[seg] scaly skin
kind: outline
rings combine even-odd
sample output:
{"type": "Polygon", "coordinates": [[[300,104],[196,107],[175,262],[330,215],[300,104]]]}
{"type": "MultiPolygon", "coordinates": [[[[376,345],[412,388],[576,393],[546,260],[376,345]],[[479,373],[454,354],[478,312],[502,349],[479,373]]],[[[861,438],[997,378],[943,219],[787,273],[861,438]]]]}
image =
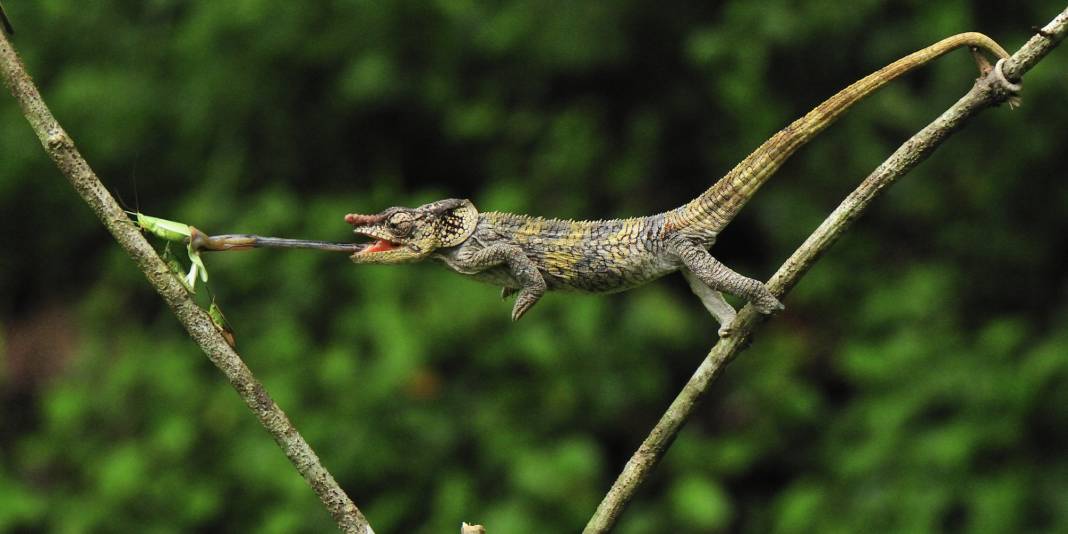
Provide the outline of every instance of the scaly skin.
{"type": "Polygon", "coordinates": [[[854,104],[897,77],[958,47],[969,46],[987,51],[1000,58],[1009,56],[998,44],[980,33],[963,33],[941,41],[905,57],[847,87],[769,139],[699,197],[677,209],[646,217],[596,221],[573,221],[494,212],[479,213],[469,200],[447,199],[415,208],[393,207],[375,215],[348,214],[345,220],[354,226],[354,232],[377,240],[358,249],[351,257],[355,263],[404,263],[433,258],[457,272],[504,288],[501,295],[517,294],[511,317],[516,321],[548,290],[573,290],[597,293],[621,292],[680,270],[695,293],[720,324],[720,336],[727,336],[736,311],[723,299],[723,291],[749,300],[761,313],[773,313],[783,306],[762,283],[734,272],[708,253],[717,236],[765,181],[794,153],[854,104]]]}

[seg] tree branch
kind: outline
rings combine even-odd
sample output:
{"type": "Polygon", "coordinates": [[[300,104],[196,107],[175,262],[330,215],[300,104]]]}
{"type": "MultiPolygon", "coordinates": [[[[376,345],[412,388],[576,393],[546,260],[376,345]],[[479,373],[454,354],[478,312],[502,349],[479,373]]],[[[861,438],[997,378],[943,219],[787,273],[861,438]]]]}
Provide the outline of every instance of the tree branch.
{"type": "MultiPolygon", "coordinates": [[[[1001,103],[1009,96],[1002,81],[992,71],[979,78],[969,92],[939,117],[903,144],[853,191],[807,239],[779,269],[768,282],[768,287],[776,296],[781,296],[791,289],[828,248],[837,240],[880,192],[925,159],[950,135],[959,129],[972,117],[984,109],[1001,103]]],[[[762,321],[763,317],[748,304],[739,313],[733,325],[734,334],[716,344],[643,442],[627,463],[586,526],[584,533],[606,532],[612,528],[640,485],[649,475],[693,412],[713,381],[721,374],[726,364],[748,346],[754,331],[762,321]]],[[[1009,80],[1017,80],[1060,42],[1068,29],[1068,9],[1066,9],[1002,64],[1002,71],[1009,80]]]]}
{"type": "Polygon", "coordinates": [[[217,331],[208,315],[191,299],[184,288],[128,218],[80,154],[71,139],[50,112],[7,37],[0,31],[0,72],[48,155],[120,245],[129,255],[214,365],[225,374],[231,384],[318,496],[341,530],[348,533],[368,534],[373,532],[366,519],[322,464],[315,453],[246,365],[217,331]]]}

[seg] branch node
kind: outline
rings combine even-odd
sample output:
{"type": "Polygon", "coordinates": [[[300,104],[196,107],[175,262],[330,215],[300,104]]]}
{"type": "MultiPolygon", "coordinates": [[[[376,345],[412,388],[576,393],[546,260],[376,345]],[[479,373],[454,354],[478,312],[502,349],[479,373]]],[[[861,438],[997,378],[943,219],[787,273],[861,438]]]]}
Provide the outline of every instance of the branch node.
{"type": "Polygon", "coordinates": [[[1047,39],[1052,40],[1056,37],[1053,33],[1046,31],[1045,29],[1038,26],[1032,26],[1030,29],[1038,35],[1047,39]]]}
{"type": "Polygon", "coordinates": [[[1020,106],[1020,99],[1018,95],[1022,88],[1022,83],[1010,81],[1005,75],[1002,69],[1007,58],[1001,58],[996,63],[993,70],[993,75],[994,79],[998,85],[998,89],[1002,94],[1006,95],[1010,108],[1014,108],[1020,106]]]}
{"type": "Polygon", "coordinates": [[[46,139],[46,145],[51,150],[58,150],[64,147],[72,144],[72,140],[66,134],[63,130],[54,130],[49,133],[46,139]]]}
{"type": "Polygon", "coordinates": [[[978,47],[972,46],[969,50],[980,72],[980,76],[986,76],[991,71],[992,67],[986,56],[982,54],[978,47]]]}

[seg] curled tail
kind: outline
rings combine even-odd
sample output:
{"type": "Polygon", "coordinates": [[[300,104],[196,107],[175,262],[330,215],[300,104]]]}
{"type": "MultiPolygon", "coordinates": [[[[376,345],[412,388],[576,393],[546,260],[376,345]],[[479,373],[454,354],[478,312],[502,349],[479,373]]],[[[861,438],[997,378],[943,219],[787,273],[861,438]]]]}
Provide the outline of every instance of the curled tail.
{"type": "Polygon", "coordinates": [[[796,151],[832,123],[851,106],[894,79],[941,56],[954,49],[964,46],[985,50],[999,58],[1005,58],[1010,55],[993,40],[982,34],[973,32],[954,35],[902,58],[854,83],[823,102],[808,113],[771,137],[701,195],[684,206],[666,214],[665,231],[681,231],[686,235],[698,237],[713,237],[727,225],[761,185],[796,151]]]}

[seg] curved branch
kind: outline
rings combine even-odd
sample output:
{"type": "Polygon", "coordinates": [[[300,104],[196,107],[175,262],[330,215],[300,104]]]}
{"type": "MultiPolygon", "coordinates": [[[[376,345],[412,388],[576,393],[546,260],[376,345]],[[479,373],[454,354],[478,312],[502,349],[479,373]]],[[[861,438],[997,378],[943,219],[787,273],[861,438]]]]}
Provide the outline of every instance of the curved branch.
{"type": "Polygon", "coordinates": [[[231,384],[318,496],[343,532],[364,534],[373,533],[366,519],[320,461],[316,454],[245,364],[217,331],[208,315],[194,303],[181,284],[127,217],[78,151],[72,140],[50,112],[7,37],[0,31],[0,72],[48,155],[121,246],[129,255],[163,299],[171,308],[190,336],[227,378],[231,384]]]}
{"type": "MultiPolygon", "coordinates": [[[[806,240],[768,281],[768,288],[777,296],[781,296],[791,289],[828,248],[835,242],[880,192],[925,159],[947,138],[983,109],[999,104],[1009,96],[995,73],[991,71],[982,76],[968,93],[939,117],[903,144],[850,194],[806,240]]],[[[711,384],[722,372],[726,364],[748,346],[754,331],[762,321],[763,317],[748,304],[739,313],[733,325],[734,334],[716,344],[649,434],[629,460],[586,526],[584,533],[606,532],[612,528],[642,482],[646,479],[691,415],[711,384]]],[[[1002,65],[1002,71],[1009,80],[1017,80],[1058,44],[1068,31],[1068,8],[1042,29],[1002,65]]]]}

